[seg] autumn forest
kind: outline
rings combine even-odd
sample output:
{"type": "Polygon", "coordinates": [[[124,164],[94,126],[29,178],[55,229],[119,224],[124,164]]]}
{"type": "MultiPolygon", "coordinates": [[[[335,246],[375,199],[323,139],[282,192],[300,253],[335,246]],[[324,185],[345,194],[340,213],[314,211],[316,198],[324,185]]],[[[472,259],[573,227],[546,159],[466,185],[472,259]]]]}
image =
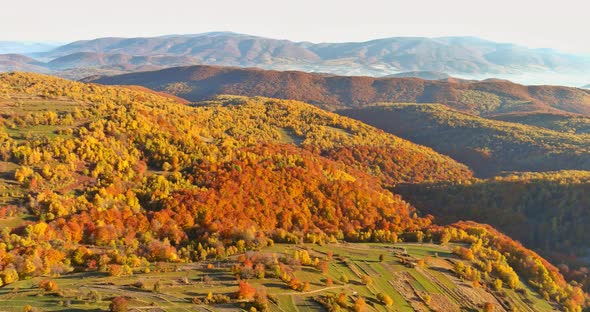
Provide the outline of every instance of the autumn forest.
{"type": "MultiPolygon", "coordinates": [[[[147,280],[155,297],[149,300],[171,296],[166,290],[175,287],[165,282],[170,266],[207,264],[205,269],[228,273],[229,289],[165,300],[177,308],[186,301],[190,305],[226,305],[248,310],[275,310],[283,305],[284,292],[274,293],[276,287],[312,295],[313,304],[331,310],[381,310],[391,306],[519,310],[518,307],[544,306],[538,309],[580,311],[587,305],[585,264],[566,258],[570,249],[585,246],[584,226],[587,215],[577,202],[587,202],[588,174],[584,172],[524,174],[485,180],[477,176],[481,167],[467,166],[444,154],[446,149],[421,139],[419,145],[388,132],[296,100],[221,95],[202,102],[190,102],[172,95],[139,88],[85,84],[37,74],[8,73],[0,75],[0,294],[3,300],[23,296],[19,311],[53,310],[57,301],[73,307],[95,307],[126,312],[127,307],[142,306],[142,295],[91,290],[88,294],[67,288],[63,278],[80,274],[119,281],[145,275],[129,287],[145,288],[147,280]],[[362,274],[331,278],[341,263],[348,263],[347,270],[370,270],[317,247],[384,249],[372,270],[390,270],[395,262],[414,278],[433,276],[413,300],[402,284],[391,288],[384,275],[362,274]],[[480,302],[434,296],[444,289],[436,266],[451,278],[491,297],[480,302]],[[329,292],[358,276],[361,296],[329,292]],[[27,299],[25,289],[38,289],[46,302],[27,299]],[[254,281],[274,279],[282,286],[257,287],[254,281]],[[412,248],[432,248],[431,256],[413,254],[412,248]],[[404,255],[389,259],[391,251],[401,247],[404,255]],[[321,278],[327,286],[314,286],[314,278],[321,278]],[[156,283],[148,278],[158,271],[156,283]],[[520,240],[525,246],[492,227],[520,240]]],[[[573,138],[573,147],[586,137],[573,138]]],[[[497,166],[504,166],[506,160],[498,159],[497,166]]],[[[185,275],[185,285],[194,285],[185,275]]]]}

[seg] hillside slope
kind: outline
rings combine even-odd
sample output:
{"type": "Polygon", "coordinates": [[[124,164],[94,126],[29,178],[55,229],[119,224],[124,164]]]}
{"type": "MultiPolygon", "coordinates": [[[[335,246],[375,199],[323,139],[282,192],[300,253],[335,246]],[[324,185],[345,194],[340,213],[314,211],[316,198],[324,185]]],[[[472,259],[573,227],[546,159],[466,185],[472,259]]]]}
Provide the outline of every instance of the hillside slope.
{"type": "Polygon", "coordinates": [[[590,134],[590,117],[575,115],[548,114],[540,113],[526,113],[524,114],[509,114],[492,117],[493,119],[524,124],[535,126],[566,133],[583,134],[590,134]]]}
{"type": "MultiPolygon", "coordinates": [[[[467,169],[449,158],[356,121],[323,111],[303,103],[268,99],[224,98],[192,108],[170,98],[126,88],[109,88],[70,82],[53,78],[18,74],[2,75],[3,113],[2,123],[5,127],[2,153],[8,176],[15,176],[25,194],[34,194],[38,202],[59,200],[64,202],[58,206],[39,204],[34,213],[49,220],[77,213],[80,208],[70,201],[70,188],[91,192],[133,179],[138,182],[145,178],[135,191],[153,201],[150,205],[177,205],[169,198],[182,197],[184,202],[223,198],[215,195],[215,189],[233,188],[238,178],[244,191],[247,183],[268,183],[267,187],[258,187],[243,193],[245,205],[258,196],[267,198],[259,209],[274,207],[272,192],[276,192],[277,199],[290,201],[279,206],[290,207],[296,203],[299,211],[303,202],[309,201],[312,194],[319,191],[313,209],[328,206],[338,208],[340,204],[329,204],[331,196],[344,196],[343,192],[350,186],[356,185],[350,194],[363,204],[363,222],[343,223],[342,228],[330,224],[331,231],[378,226],[389,228],[395,225],[369,220],[372,200],[384,205],[373,212],[379,218],[394,218],[400,226],[399,216],[411,216],[411,207],[380,187],[381,182],[358,169],[383,167],[375,176],[395,182],[411,182],[465,179],[471,175],[467,169]],[[370,153],[375,148],[389,151],[394,158],[388,160],[354,157],[336,162],[329,158],[331,150],[351,148],[353,153],[358,148],[370,153]],[[283,183],[311,188],[305,191],[293,188],[292,198],[281,195],[283,183]],[[71,156],[60,157],[64,152],[45,153],[42,160],[39,156],[40,150],[50,150],[67,145],[71,156]],[[79,168],[72,172],[62,171],[69,166],[79,168]],[[22,107],[17,103],[24,100],[30,105],[22,107]],[[360,198],[371,193],[369,202],[360,198]],[[399,214],[394,213],[396,206],[401,209],[399,214]],[[38,171],[46,167],[49,172],[38,171]],[[145,166],[141,171],[135,166],[145,166]]],[[[300,230],[311,228],[327,230],[326,220],[311,224],[303,219],[291,225],[300,230]]],[[[17,197],[6,202],[26,201],[27,197],[17,197]]],[[[274,224],[250,220],[266,228],[274,224]]],[[[341,197],[340,202],[349,209],[354,208],[341,197]]],[[[4,186],[9,187],[15,182],[9,179],[4,186]]],[[[406,220],[404,227],[413,223],[406,220]]],[[[286,218],[285,213],[274,212],[286,218]]]]}
{"type": "Polygon", "coordinates": [[[452,223],[460,220],[469,219],[490,224],[525,244],[534,248],[557,263],[564,263],[570,265],[563,268],[563,272],[582,283],[588,288],[588,276],[584,272],[588,266],[589,238],[586,228],[590,218],[588,211],[590,184],[590,171],[560,171],[544,173],[523,173],[483,180],[466,181],[460,184],[443,183],[420,185],[408,184],[395,188],[422,211],[434,214],[441,223],[452,223]]]}
{"type": "MultiPolygon", "coordinates": [[[[420,228],[429,224],[431,219],[415,216],[413,207],[380,186],[380,181],[356,169],[320,156],[322,150],[353,143],[405,149],[415,147],[432,155],[436,153],[356,122],[301,103],[282,103],[267,99],[255,100],[229,98],[203,107],[193,108],[167,97],[125,88],[111,88],[80,84],[54,78],[16,73],[0,76],[0,90],[2,110],[2,198],[7,210],[13,209],[33,216],[34,223],[24,221],[23,226],[47,228],[32,239],[43,241],[61,240],[67,254],[79,244],[106,245],[121,238],[127,238],[126,245],[139,239],[142,247],[132,253],[152,259],[173,260],[177,252],[151,256],[149,245],[164,243],[178,247],[186,246],[190,241],[214,235],[230,240],[249,231],[271,236],[287,233],[293,238],[309,233],[355,237],[362,231],[401,231],[420,228]],[[309,149],[286,143],[277,126],[264,122],[264,117],[288,128],[283,135],[302,139],[309,149]],[[141,238],[146,231],[151,232],[148,240],[141,238]],[[306,116],[305,122],[299,119],[299,114],[306,116]]],[[[20,255],[20,249],[13,249],[12,254],[20,255]]],[[[441,160],[453,161],[440,155],[441,160]]]]}
{"type": "MultiPolygon", "coordinates": [[[[2,227],[0,261],[0,278],[11,294],[0,306],[46,306],[54,293],[73,307],[86,310],[107,306],[99,292],[126,296],[146,287],[145,281],[129,282],[133,275],[154,272],[167,281],[171,273],[164,262],[172,262],[173,271],[191,271],[206,268],[218,275],[230,273],[242,283],[225,280],[224,297],[179,292],[167,298],[159,293],[172,285],[149,281],[155,292],[148,301],[132,301],[130,306],[167,306],[171,302],[180,304],[224,302],[245,308],[262,303],[245,281],[266,272],[272,289],[288,287],[306,293],[316,277],[299,275],[297,267],[308,266],[304,272],[322,269],[322,260],[312,258],[297,247],[297,254],[276,258],[263,256],[260,251],[273,246],[274,242],[324,244],[337,241],[395,243],[399,241],[418,243],[426,240],[458,247],[446,256],[462,263],[444,271],[474,283],[461,289],[485,295],[476,289],[484,287],[489,299],[456,299],[456,292],[446,289],[444,297],[462,307],[474,309],[487,302],[501,310],[531,302],[550,312],[556,305],[577,312],[587,303],[579,287],[567,283],[556,268],[535,253],[488,227],[472,223],[460,223],[445,227],[432,226],[432,217],[420,215],[410,204],[381,186],[380,174],[362,171],[364,159],[332,160],[330,150],[355,146],[389,148],[399,154],[384,162],[402,165],[388,173],[392,180],[412,182],[468,179],[469,171],[448,158],[355,121],[297,102],[272,99],[224,97],[192,107],[173,99],[137,89],[83,84],[45,76],[17,73],[0,75],[1,130],[0,135],[0,220],[2,227]],[[75,284],[81,276],[91,277],[90,292],[80,293],[75,284]],[[39,300],[21,299],[43,288],[39,300]],[[54,282],[50,278],[59,275],[71,277],[54,282]]],[[[355,285],[369,301],[380,303],[366,279],[358,269],[342,260],[329,266],[345,266],[363,282],[355,285]]],[[[405,254],[396,260],[386,257],[392,268],[420,261],[405,254]]],[[[442,278],[438,287],[423,282],[423,291],[435,294],[448,278],[442,278]]],[[[194,283],[185,274],[178,286],[194,283]]],[[[376,167],[385,160],[377,160],[367,166],[376,167]]],[[[412,271],[417,281],[425,273],[412,271]]],[[[429,305],[429,299],[411,299],[429,305]]],[[[409,288],[393,285],[398,292],[409,288]]],[[[145,289],[136,294],[145,299],[145,289]]],[[[134,298],[113,299],[113,303],[134,298]]]]}
{"type": "Polygon", "coordinates": [[[504,171],[552,171],[568,169],[590,170],[590,136],[566,133],[525,125],[492,120],[467,114],[450,109],[442,105],[406,104],[388,104],[360,109],[343,110],[338,112],[412,141],[429,146],[441,153],[448,155],[470,166],[481,176],[489,176],[496,175],[504,171]]]}
{"type": "Polygon", "coordinates": [[[218,94],[226,94],[294,99],[318,105],[323,108],[363,107],[378,102],[421,103],[442,103],[462,111],[486,116],[516,112],[545,112],[582,114],[590,116],[590,91],[581,89],[555,86],[525,86],[501,80],[490,80],[470,83],[450,79],[446,81],[429,81],[416,78],[379,78],[321,75],[289,71],[285,72],[226,67],[206,66],[191,66],[106,77],[93,77],[83,81],[112,85],[140,85],[156,90],[169,92],[192,101],[204,100],[218,94]]]}
{"type": "Polygon", "coordinates": [[[83,52],[79,52],[54,59],[46,63],[47,67],[53,70],[62,70],[80,68],[109,68],[130,71],[139,71],[146,70],[151,68],[156,69],[198,63],[195,59],[190,57],[176,56],[132,56],[124,54],[110,54],[83,52]]]}
{"type": "Polygon", "coordinates": [[[0,72],[20,71],[24,71],[44,73],[48,73],[51,69],[46,68],[43,63],[29,57],[23,55],[17,54],[0,54],[0,72]]]}

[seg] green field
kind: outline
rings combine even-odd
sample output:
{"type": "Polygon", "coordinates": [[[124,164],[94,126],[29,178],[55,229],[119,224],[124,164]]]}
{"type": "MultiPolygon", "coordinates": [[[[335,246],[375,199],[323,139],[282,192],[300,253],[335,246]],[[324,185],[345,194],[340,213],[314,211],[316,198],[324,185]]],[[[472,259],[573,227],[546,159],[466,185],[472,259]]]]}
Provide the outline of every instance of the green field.
{"type": "Polygon", "coordinates": [[[291,144],[300,145],[302,144],[305,138],[296,134],[295,134],[293,130],[288,128],[280,128],[276,131],[278,131],[280,138],[280,142],[287,144],[291,144]]]}
{"type": "MultiPolygon", "coordinates": [[[[284,259],[288,258],[297,250],[307,250],[312,258],[324,259],[330,250],[333,254],[327,272],[323,273],[315,267],[298,265],[293,267],[293,275],[302,281],[309,282],[309,289],[302,291],[293,290],[284,282],[277,278],[252,278],[246,281],[257,289],[265,289],[269,295],[269,311],[316,311],[323,308],[313,299],[330,294],[337,295],[345,293],[350,307],[359,295],[365,299],[369,311],[412,311],[420,306],[433,310],[446,304],[449,311],[476,310],[481,301],[478,297],[460,296],[457,289],[462,282],[456,278],[445,263],[452,258],[448,247],[426,244],[395,244],[406,249],[410,258],[419,259],[425,255],[438,254],[436,260],[429,261],[428,269],[404,265],[390,246],[382,244],[342,244],[322,245],[290,245],[278,244],[256,252],[261,256],[274,256],[284,259]],[[378,293],[388,294],[394,301],[394,306],[388,307],[380,303],[376,298],[378,293]],[[373,281],[368,286],[361,283],[361,275],[369,275],[373,281]],[[325,284],[326,278],[331,278],[335,282],[330,287],[325,284]],[[339,280],[343,274],[349,279],[347,284],[339,280]],[[407,280],[407,284],[400,284],[399,277],[407,280]],[[431,297],[428,303],[421,299],[427,296],[431,297]],[[451,298],[443,303],[440,297],[451,298]],[[383,261],[379,262],[379,255],[383,255],[383,261]]],[[[163,311],[229,311],[249,308],[248,302],[241,302],[235,298],[238,283],[230,268],[237,262],[237,256],[229,259],[196,263],[169,263],[152,266],[150,273],[141,273],[138,268],[131,276],[113,277],[101,272],[78,272],[50,278],[58,284],[58,290],[49,292],[38,288],[39,281],[49,278],[33,278],[8,285],[0,289],[0,311],[22,311],[24,305],[28,304],[43,311],[95,311],[107,309],[113,296],[124,296],[129,300],[130,306],[142,311],[157,307],[163,311]],[[232,298],[230,303],[218,305],[193,304],[193,298],[205,298],[209,292],[213,294],[224,294],[232,298]],[[159,293],[152,290],[158,280],[161,286],[159,293]],[[207,264],[212,264],[214,268],[207,268],[207,264]]],[[[532,306],[528,311],[552,311],[551,306],[535,297],[529,290],[526,298],[508,289],[504,300],[520,308],[532,306]]]]}

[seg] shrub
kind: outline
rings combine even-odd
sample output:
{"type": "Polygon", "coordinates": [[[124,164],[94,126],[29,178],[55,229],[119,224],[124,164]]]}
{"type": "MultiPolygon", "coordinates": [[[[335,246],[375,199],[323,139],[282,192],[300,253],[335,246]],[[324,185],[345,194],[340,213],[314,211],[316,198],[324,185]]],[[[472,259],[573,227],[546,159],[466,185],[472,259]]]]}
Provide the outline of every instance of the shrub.
{"type": "Polygon", "coordinates": [[[46,291],[56,291],[58,290],[58,286],[56,282],[52,280],[47,280],[47,279],[41,281],[38,286],[42,289],[46,291]]]}
{"type": "Polygon", "coordinates": [[[128,310],[128,300],[124,297],[120,296],[112,299],[112,301],[109,307],[110,311],[113,312],[127,312],[128,310]]]}
{"type": "Polygon", "coordinates": [[[240,281],[238,287],[239,287],[237,295],[238,299],[246,299],[250,300],[254,298],[256,291],[251,285],[244,281],[240,281]]]}
{"type": "Polygon", "coordinates": [[[357,312],[361,312],[366,310],[366,304],[365,300],[361,297],[360,296],[355,300],[354,307],[354,311],[357,312]]]}
{"type": "Polygon", "coordinates": [[[377,295],[377,299],[382,303],[387,306],[389,306],[393,305],[394,301],[393,300],[389,295],[382,293],[378,293],[377,295]]]}

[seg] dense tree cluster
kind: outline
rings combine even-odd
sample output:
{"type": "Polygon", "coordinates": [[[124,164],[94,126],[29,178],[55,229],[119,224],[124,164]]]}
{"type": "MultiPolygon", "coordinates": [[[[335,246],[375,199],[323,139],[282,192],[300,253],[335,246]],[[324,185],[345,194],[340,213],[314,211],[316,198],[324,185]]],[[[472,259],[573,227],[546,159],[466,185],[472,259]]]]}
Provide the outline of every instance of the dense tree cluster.
{"type": "Polygon", "coordinates": [[[352,146],[341,147],[329,150],[322,154],[328,158],[333,159],[353,166],[354,167],[377,177],[387,185],[394,185],[397,183],[410,182],[415,183],[419,182],[440,181],[459,181],[469,177],[473,174],[466,168],[456,167],[452,167],[446,162],[442,162],[435,158],[423,153],[413,153],[408,149],[393,148],[388,146],[380,147],[373,147],[358,145],[352,146]]]}
{"type": "Polygon", "coordinates": [[[205,227],[207,233],[230,232],[236,228],[247,228],[252,227],[269,232],[280,229],[293,233],[306,233],[318,231],[341,238],[354,235],[359,231],[386,230],[394,233],[418,229],[428,224],[430,220],[412,217],[415,210],[399,198],[384,191],[375,180],[358,172],[353,176],[338,165],[291,146],[278,146],[274,145],[248,148],[240,151],[232,161],[224,163],[204,164],[197,166],[187,178],[200,188],[173,194],[166,202],[165,209],[157,213],[167,212],[178,222],[189,222],[186,216],[193,216],[195,225],[205,227]]]}
{"type": "Polygon", "coordinates": [[[530,125],[544,128],[561,132],[577,134],[590,134],[590,117],[578,115],[541,113],[530,113],[526,114],[511,114],[494,117],[494,119],[530,125]]]}
{"type": "Polygon", "coordinates": [[[522,124],[506,122],[484,118],[460,112],[439,104],[385,104],[359,109],[340,111],[344,115],[352,117],[414,142],[425,145],[468,165],[480,176],[494,176],[506,171],[537,171],[576,170],[590,170],[590,136],[551,130],[522,124]]]}
{"type": "MultiPolygon", "coordinates": [[[[64,273],[79,268],[102,270],[116,276],[125,275],[151,261],[199,260],[211,256],[228,256],[268,242],[266,237],[289,242],[352,238],[356,240],[393,240],[398,232],[418,229],[430,224],[430,219],[418,217],[411,206],[380,186],[380,180],[367,175],[341,161],[337,162],[320,155],[325,151],[347,145],[383,146],[400,151],[408,150],[419,159],[429,158],[420,154],[432,155],[437,160],[426,164],[469,175],[464,167],[431,151],[359,123],[297,102],[262,99],[227,98],[193,107],[178,104],[175,99],[130,89],[104,87],[71,82],[49,77],[16,73],[1,75],[0,94],[5,100],[1,123],[7,130],[2,132],[0,148],[3,162],[14,164],[13,176],[23,194],[10,199],[28,210],[38,220],[2,233],[4,260],[0,268],[5,283],[33,275],[64,273]],[[301,147],[284,143],[284,128],[295,138],[302,138],[301,147]],[[55,103],[38,111],[33,106],[44,102],[55,103]],[[33,132],[40,125],[49,126],[46,132],[33,132]],[[36,133],[25,141],[20,138],[29,131],[36,133]],[[105,249],[85,248],[89,245],[105,249]]],[[[15,216],[14,204],[2,207],[4,216],[15,216]]],[[[417,171],[425,169],[418,162],[417,171]]],[[[432,179],[453,177],[440,175],[432,179]]]]}

